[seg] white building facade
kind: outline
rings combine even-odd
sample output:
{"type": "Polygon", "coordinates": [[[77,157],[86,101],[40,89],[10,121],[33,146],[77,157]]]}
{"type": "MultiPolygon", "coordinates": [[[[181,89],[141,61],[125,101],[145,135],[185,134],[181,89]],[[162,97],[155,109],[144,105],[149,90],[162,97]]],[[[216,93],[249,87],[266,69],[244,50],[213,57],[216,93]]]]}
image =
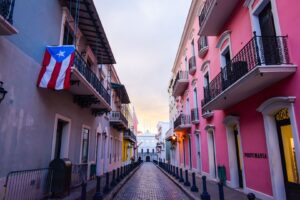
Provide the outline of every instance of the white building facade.
{"type": "Polygon", "coordinates": [[[148,132],[147,130],[146,132],[137,136],[138,150],[138,157],[142,159],[144,161],[151,162],[149,161],[157,160],[157,156],[156,149],[157,139],[156,141],[155,136],[156,134],[148,132]]]}
{"type": "Polygon", "coordinates": [[[163,122],[159,121],[157,125],[157,129],[158,133],[155,136],[156,142],[157,140],[156,147],[156,151],[158,156],[158,160],[162,162],[166,162],[166,139],[166,134],[170,127],[169,122],[163,122]]]}

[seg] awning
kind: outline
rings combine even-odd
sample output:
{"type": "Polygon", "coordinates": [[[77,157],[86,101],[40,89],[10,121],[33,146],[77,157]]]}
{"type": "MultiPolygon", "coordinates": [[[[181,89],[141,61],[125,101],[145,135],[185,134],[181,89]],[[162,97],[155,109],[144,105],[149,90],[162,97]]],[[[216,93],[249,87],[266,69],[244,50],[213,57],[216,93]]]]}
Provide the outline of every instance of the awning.
{"type": "Polygon", "coordinates": [[[129,104],[130,102],[130,100],[128,94],[124,85],[115,83],[111,83],[112,89],[116,90],[117,95],[118,95],[121,101],[121,103],[125,104],[129,104]]]}
{"type": "MultiPolygon", "coordinates": [[[[93,0],[79,0],[79,19],[78,26],[80,30],[83,34],[87,40],[88,45],[92,48],[93,52],[97,58],[98,64],[115,64],[116,62],[111,49],[103,27],[96,9],[93,0]]],[[[60,0],[62,6],[67,7],[71,13],[72,16],[75,17],[77,0],[60,0]]]]}

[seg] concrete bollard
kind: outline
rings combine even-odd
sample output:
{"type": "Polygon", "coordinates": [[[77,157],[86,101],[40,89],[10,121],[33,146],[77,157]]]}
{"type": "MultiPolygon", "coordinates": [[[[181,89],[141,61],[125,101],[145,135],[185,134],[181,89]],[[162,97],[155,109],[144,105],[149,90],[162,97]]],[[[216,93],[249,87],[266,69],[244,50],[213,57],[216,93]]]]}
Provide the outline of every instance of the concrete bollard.
{"type": "Polygon", "coordinates": [[[102,200],[103,197],[101,193],[101,176],[97,176],[96,179],[97,183],[96,184],[96,192],[93,198],[93,200],[102,200]]]}
{"type": "Polygon", "coordinates": [[[81,200],[86,200],[86,190],[87,184],[84,180],[81,185],[82,188],[81,193],[81,200]]]}
{"type": "Polygon", "coordinates": [[[190,183],[188,179],[189,179],[188,174],[188,170],[185,170],[185,180],[184,185],[186,186],[190,186],[190,183]]]}
{"type": "Polygon", "coordinates": [[[195,172],[193,172],[192,175],[192,184],[191,191],[194,192],[198,192],[199,189],[198,189],[196,185],[196,181],[195,172]]]}
{"type": "Polygon", "coordinates": [[[181,178],[179,176],[179,171],[177,166],[176,169],[176,179],[177,179],[181,178]]]}
{"type": "Polygon", "coordinates": [[[109,172],[106,172],[106,177],[105,184],[106,182],[104,189],[104,191],[103,191],[105,194],[109,192],[110,189],[109,184],[109,172]]]}
{"type": "Polygon", "coordinates": [[[116,184],[116,179],[115,181],[116,176],[115,178],[115,171],[116,173],[115,168],[113,171],[111,185],[110,183],[111,188],[115,186],[116,184]]]}
{"type": "Polygon", "coordinates": [[[179,182],[184,182],[183,176],[183,172],[181,168],[180,171],[180,177],[179,182]]]}
{"type": "Polygon", "coordinates": [[[219,198],[220,200],[224,200],[224,194],[223,183],[221,182],[218,183],[219,194],[219,198]]]}
{"type": "Polygon", "coordinates": [[[210,200],[210,196],[207,191],[206,180],[206,176],[204,176],[202,177],[203,191],[201,195],[201,200],[210,200]]]}
{"type": "Polygon", "coordinates": [[[255,200],[256,198],[255,194],[251,193],[250,192],[247,196],[248,200],[255,200]]]}
{"type": "Polygon", "coordinates": [[[120,182],[120,168],[117,168],[117,176],[116,181],[117,183],[120,182]]]}

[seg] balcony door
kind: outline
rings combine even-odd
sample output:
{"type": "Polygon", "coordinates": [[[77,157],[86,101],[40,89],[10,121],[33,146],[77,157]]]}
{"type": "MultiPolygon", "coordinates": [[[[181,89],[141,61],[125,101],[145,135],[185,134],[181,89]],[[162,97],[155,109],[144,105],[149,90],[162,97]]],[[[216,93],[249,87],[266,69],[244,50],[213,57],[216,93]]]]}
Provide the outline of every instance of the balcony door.
{"type": "Polygon", "coordinates": [[[297,160],[295,150],[294,140],[292,130],[288,109],[281,109],[275,116],[278,134],[278,138],[280,150],[283,174],[284,176],[285,187],[287,200],[298,200],[300,196],[300,183],[298,171],[297,160]]]}
{"type": "Polygon", "coordinates": [[[279,46],[277,43],[276,32],[275,28],[273,15],[272,10],[271,3],[269,2],[260,13],[258,16],[261,34],[261,42],[263,46],[263,49],[264,61],[266,65],[279,64],[280,64],[279,50],[278,47],[279,46]]]}
{"type": "MultiPolygon", "coordinates": [[[[190,102],[188,98],[186,101],[186,110],[185,114],[188,115],[189,115],[189,114],[191,111],[190,106],[190,102]]],[[[185,121],[184,123],[186,123],[185,121]]],[[[187,120],[187,119],[186,118],[186,120],[187,120]]]]}
{"type": "Polygon", "coordinates": [[[209,77],[209,73],[207,72],[204,76],[204,84],[203,82],[204,88],[204,97],[206,100],[204,101],[208,101],[210,98],[210,94],[209,81],[210,83],[209,77]]]}
{"type": "Polygon", "coordinates": [[[230,53],[229,46],[225,48],[221,54],[221,64],[222,80],[222,90],[225,90],[230,84],[230,80],[229,78],[232,70],[230,65],[231,59],[230,53]]]}

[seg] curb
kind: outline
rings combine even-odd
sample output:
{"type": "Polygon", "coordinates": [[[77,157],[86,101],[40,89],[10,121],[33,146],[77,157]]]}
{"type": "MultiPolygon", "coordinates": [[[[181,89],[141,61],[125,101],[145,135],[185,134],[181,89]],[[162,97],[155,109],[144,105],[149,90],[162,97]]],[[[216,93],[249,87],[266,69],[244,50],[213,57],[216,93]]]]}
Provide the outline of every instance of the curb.
{"type": "Polygon", "coordinates": [[[160,167],[158,165],[154,164],[157,168],[161,170],[167,177],[181,189],[191,200],[199,200],[200,198],[200,197],[198,198],[191,194],[189,190],[184,187],[184,186],[179,183],[170,175],[166,172],[160,167]]]}
{"type": "Polygon", "coordinates": [[[123,187],[131,178],[135,173],[143,164],[143,163],[141,164],[135,169],[131,172],[130,173],[126,178],[127,179],[122,180],[119,184],[112,189],[111,192],[103,197],[103,200],[113,200],[114,198],[123,187]]]}

